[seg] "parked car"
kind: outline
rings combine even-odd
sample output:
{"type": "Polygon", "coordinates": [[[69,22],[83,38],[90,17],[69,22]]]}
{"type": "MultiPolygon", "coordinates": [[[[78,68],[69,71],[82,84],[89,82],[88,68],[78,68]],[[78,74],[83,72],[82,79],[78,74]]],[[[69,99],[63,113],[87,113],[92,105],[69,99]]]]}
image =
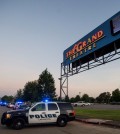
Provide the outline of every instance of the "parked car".
{"type": "Polygon", "coordinates": [[[2,106],[6,106],[7,104],[7,102],[1,102],[0,106],[1,105],[2,106]]]}
{"type": "Polygon", "coordinates": [[[7,106],[9,108],[14,108],[15,104],[13,103],[8,103],[7,106]]]}
{"type": "Polygon", "coordinates": [[[18,108],[19,109],[29,109],[30,107],[26,104],[20,104],[18,108]]]}
{"type": "Polygon", "coordinates": [[[81,101],[77,101],[79,102],[73,103],[73,106],[88,106],[92,104],[87,102],[81,101]]]}
{"type": "Polygon", "coordinates": [[[0,101],[0,106],[2,103],[2,101],[0,101]]]}
{"type": "Polygon", "coordinates": [[[22,102],[16,102],[13,108],[13,110],[14,110],[18,109],[21,104],[25,104],[22,102]]]}

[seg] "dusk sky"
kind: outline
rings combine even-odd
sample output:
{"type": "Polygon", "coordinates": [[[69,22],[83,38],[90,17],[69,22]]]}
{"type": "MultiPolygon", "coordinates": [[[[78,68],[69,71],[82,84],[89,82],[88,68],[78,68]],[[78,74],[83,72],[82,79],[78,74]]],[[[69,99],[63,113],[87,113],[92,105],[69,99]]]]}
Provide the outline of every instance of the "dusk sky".
{"type": "MultiPolygon", "coordinates": [[[[60,66],[63,61],[63,51],[87,34],[119,11],[120,11],[120,0],[0,0],[0,98],[4,95],[15,95],[18,89],[23,89],[25,84],[29,81],[33,81],[38,79],[40,74],[47,68],[48,70],[53,76],[55,80],[56,89],[56,93],[59,95],[60,86],[58,78],[60,77],[60,66]]],[[[100,93],[109,91],[110,93],[117,88],[120,88],[120,59],[101,66],[79,74],[69,77],[69,97],[76,96],[80,91],[82,96],[85,92],[90,96],[95,97],[99,95],[100,93]]]]}

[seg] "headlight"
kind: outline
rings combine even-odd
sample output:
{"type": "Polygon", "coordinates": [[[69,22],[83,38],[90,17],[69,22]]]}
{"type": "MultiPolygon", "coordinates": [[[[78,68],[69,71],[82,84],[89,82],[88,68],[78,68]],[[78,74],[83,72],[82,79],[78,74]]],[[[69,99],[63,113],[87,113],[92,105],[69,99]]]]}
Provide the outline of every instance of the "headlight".
{"type": "Polygon", "coordinates": [[[6,114],[6,118],[8,119],[11,118],[11,114],[6,114]]]}

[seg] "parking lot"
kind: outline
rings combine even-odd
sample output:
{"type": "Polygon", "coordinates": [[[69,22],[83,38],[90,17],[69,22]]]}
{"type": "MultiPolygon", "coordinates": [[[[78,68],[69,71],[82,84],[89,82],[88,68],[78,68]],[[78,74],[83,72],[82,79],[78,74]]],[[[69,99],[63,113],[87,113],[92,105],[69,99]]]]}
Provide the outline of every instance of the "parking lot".
{"type": "Polygon", "coordinates": [[[78,106],[82,109],[95,109],[98,110],[96,109],[100,110],[98,109],[105,110],[120,110],[120,105],[116,105],[104,104],[91,104],[93,105],[85,106],[82,107],[78,106]]]}
{"type": "MultiPolygon", "coordinates": [[[[20,133],[25,134],[32,134],[34,133],[49,134],[47,133],[52,134],[54,133],[59,134],[81,134],[79,133],[84,134],[90,134],[88,133],[95,134],[118,134],[120,133],[120,129],[111,128],[107,127],[94,125],[90,124],[87,124],[79,122],[74,121],[69,123],[68,124],[66,127],[58,127],[55,125],[46,125],[32,126],[28,126],[21,130],[17,130],[9,129],[5,126],[2,126],[0,123],[0,134],[22,134],[20,133]]],[[[5,107],[1,107],[0,105],[0,117],[1,115],[4,111],[8,110],[9,109],[5,107]]]]}

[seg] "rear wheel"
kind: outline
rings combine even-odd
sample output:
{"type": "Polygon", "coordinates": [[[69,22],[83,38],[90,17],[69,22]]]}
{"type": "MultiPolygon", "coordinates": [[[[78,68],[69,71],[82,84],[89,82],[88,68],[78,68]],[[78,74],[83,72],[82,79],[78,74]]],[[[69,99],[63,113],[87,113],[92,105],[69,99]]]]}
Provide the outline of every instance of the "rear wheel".
{"type": "Polygon", "coordinates": [[[25,124],[25,123],[24,119],[20,118],[14,120],[12,125],[13,129],[18,130],[23,128],[25,124]]]}
{"type": "Polygon", "coordinates": [[[76,107],[77,107],[77,104],[73,105],[76,107]]]}
{"type": "Polygon", "coordinates": [[[67,125],[67,117],[63,116],[60,116],[57,121],[57,125],[61,127],[63,127],[67,125]]]}
{"type": "Polygon", "coordinates": [[[80,105],[83,107],[86,105],[84,104],[80,105]]]}

